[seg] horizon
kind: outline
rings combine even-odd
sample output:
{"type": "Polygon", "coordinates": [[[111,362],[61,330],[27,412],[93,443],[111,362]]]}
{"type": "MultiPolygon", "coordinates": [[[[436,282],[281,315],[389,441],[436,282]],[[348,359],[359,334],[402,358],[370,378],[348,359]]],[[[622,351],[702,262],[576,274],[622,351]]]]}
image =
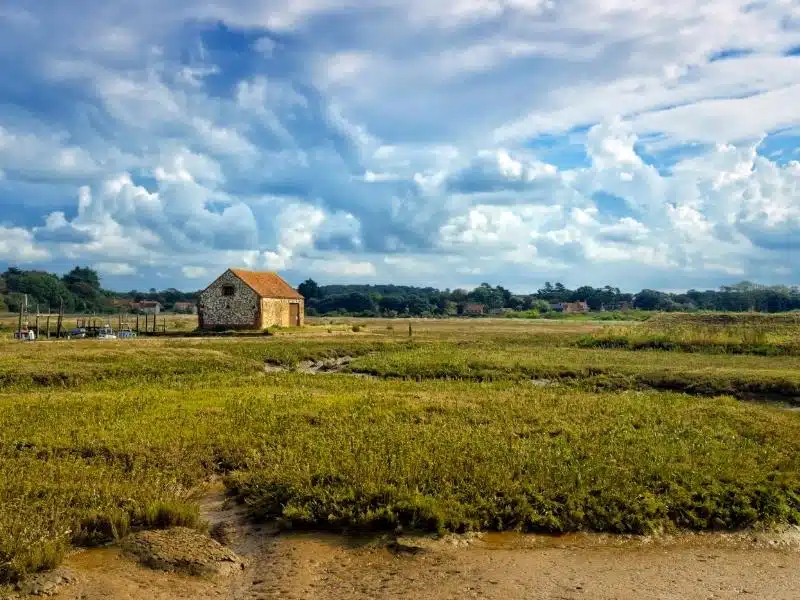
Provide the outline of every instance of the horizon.
{"type": "Polygon", "coordinates": [[[745,280],[800,285],[800,50],[791,6],[727,1],[698,16],[696,4],[659,1],[636,7],[599,2],[537,2],[443,3],[386,1],[359,9],[346,2],[311,0],[299,6],[256,0],[209,4],[201,0],[180,0],[164,5],[121,0],[101,12],[93,0],[77,0],[65,6],[35,0],[0,10],[0,65],[7,76],[0,83],[0,265],[59,271],[76,261],[96,269],[110,288],[194,288],[231,264],[283,273],[289,281],[345,279],[359,285],[384,281],[420,286],[435,280],[438,288],[473,287],[486,280],[502,281],[510,289],[534,289],[546,280],[601,286],[610,281],[629,289],[711,289],[745,280]]]}
{"type": "MultiPolygon", "coordinates": [[[[450,287],[450,286],[441,287],[423,282],[418,284],[400,284],[392,282],[324,282],[311,277],[304,278],[296,283],[285,278],[281,272],[273,271],[284,279],[296,290],[299,285],[308,279],[313,279],[320,287],[333,286],[399,286],[412,287],[421,289],[430,288],[440,291],[453,291],[459,289],[470,291],[483,283],[487,283],[493,287],[503,287],[517,296],[535,295],[548,281],[553,285],[560,283],[570,290],[574,290],[590,283],[571,284],[555,279],[542,281],[538,287],[529,291],[519,291],[500,282],[489,281],[450,287]]],[[[712,287],[697,287],[665,289],[651,288],[628,289],[612,283],[607,283],[602,285],[595,285],[590,287],[601,288],[607,285],[613,288],[618,288],[622,294],[635,294],[645,289],[649,289],[668,294],[682,295],[691,290],[702,291],[719,291],[722,286],[712,287]]],[[[175,287],[155,288],[157,294],[172,289],[182,293],[196,293],[201,291],[223,274],[224,269],[199,288],[179,288],[175,287]]],[[[125,290],[107,287],[103,282],[104,278],[99,273],[101,288],[119,295],[124,295],[134,291],[144,294],[150,294],[151,286],[143,289],[131,288],[125,290]]],[[[790,288],[800,287],[794,284],[766,284],[751,280],[740,280],[727,285],[747,284],[757,287],[763,287],[784,286],[790,288]]],[[[59,272],[52,272],[45,269],[27,269],[19,265],[10,265],[10,268],[17,268],[21,270],[34,270],[48,272],[62,278],[70,269],[59,272]]],[[[89,265],[74,265],[74,267],[86,267],[89,265]]],[[[9,268],[7,266],[0,274],[9,268]]]]}

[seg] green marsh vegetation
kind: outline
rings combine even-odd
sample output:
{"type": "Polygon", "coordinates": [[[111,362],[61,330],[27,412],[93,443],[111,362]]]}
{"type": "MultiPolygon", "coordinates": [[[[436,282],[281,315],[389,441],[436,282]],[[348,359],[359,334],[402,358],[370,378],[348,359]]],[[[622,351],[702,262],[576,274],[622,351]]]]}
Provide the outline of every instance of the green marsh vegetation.
{"type": "Polygon", "coordinates": [[[577,344],[582,347],[607,348],[617,348],[631,350],[657,350],[778,356],[785,355],[800,356],[800,312],[768,315],[756,313],[731,313],[661,314],[653,317],[645,323],[626,327],[609,327],[581,338],[577,344]]]}
{"type": "Polygon", "coordinates": [[[800,357],[574,347],[585,336],[603,331],[600,325],[500,320],[413,321],[413,338],[381,321],[355,320],[322,323],[296,333],[262,338],[160,339],[19,343],[0,341],[0,581],[11,582],[27,573],[56,565],[71,545],[89,545],[116,540],[132,529],[184,525],[201,527],[197,500],[209,478],[222,477],[231,494],[245,503],[255,519],[277,519],[291,526],[320,529],[461,531],[479,529],[561,532],[578,530],[641,533],[673,528],[716,529],[800,522],[800,414],[769,403],[741,402],[728,395],[746,389],[792,391],[800,384],[800,357]],[[302,361],[352,356],[348,369],[376,375],[372,378],[343,373],[318,375],[264,371],[265,361],[290,368],[302,361]],[[659,390],[657,378],[671,377],[672,392],[659,390]]]}

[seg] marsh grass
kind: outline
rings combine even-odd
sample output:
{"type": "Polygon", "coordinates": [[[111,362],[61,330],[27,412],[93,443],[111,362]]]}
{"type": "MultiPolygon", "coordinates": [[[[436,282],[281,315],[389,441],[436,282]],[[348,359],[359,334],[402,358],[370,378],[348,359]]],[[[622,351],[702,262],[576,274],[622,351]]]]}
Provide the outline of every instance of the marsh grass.
{"type": "Polygon", "coordinates": [[[650,388],[682,391],[699,394],[772,394],[784,396],[790,400],[800,395],[800,358],[792,356],[773,357],[726,355],[696,355],[662,351],[636,352],[614,349],[589,349],[569,347],[531,345],[523,342],[481,346],[440,342],[428,344],[402,351],[390,350],[357,358],[348,367],[351,371],[383,377],[407,379],[464,379],[478,381],[509,379],[548,379],[573,384],[579,388],[593,390],[650,388]]]}
{"type": "Polygon", "coordinates": [[[296,527],[348,529],[393,529],[398,527],[438,531],[485,529],[560,532],[587,529],[635,534],[676,527],[697,529],[736,528],[760,522],[796,522],[800,516],[796,454],[800,423],[788,413],[766,412],[730,400],[701,401],[684,396],[652,393],[598,394],[527,389],[506,383],[480,384],[449,382],[419,384],[372,382],[366,394],[345,404],[328,400],[293,407],[309,416],[295,419],[251,406],[261,424],[274,431],[284,431],[291,443],[280,442],[272,434],[246,468],[232,472],[226,482],[259,518],[280,518],[296,527]],[[775,429],[788,437],[773,445],[775,429]]]}
{"type": "Polygon", "coordinates": [[[102,389],[121,389],[158,382],[169,386],[210,384],[220,379],[252,376],[263,370],[265,361],[292,367],[301,361],[362,355],[388,348],[409,348],[409,342],[359,336],[316,339],[281,337],[270,338],[212,339],[145,339],[133,341],[104,341],[84,340],[30,343],[8,342],[0,343],[0,390],[31,390],[48,387],[61,388],[88,387],[102,389]]]}
{"type": "Polygon", "coordinates": [[[630,350],[656,350],[734,354],[750,354],[766,356],[800,356],[800,317],[792,313],[771,315],[751,314],[701,314],[657,315],[645,323],[633,326],[610,327],[585,335],[576,341],[577,346],[585,348],[616,348],[630,350]]]}
{"type": "Polygon", "coordinates": [[[769,388],[799,384],[797,357],[736,356],[573,348],[574,339],[588,331],[570,323],[438,323],[414,321],[414,340],[386,329],[385,321],[353,334],[351,321],[333,324],[336,332],[233,339],[152,339],[123,342],[0,343],[0,582],[56,565],[69,546],[111,542],[134,529],[180,524],[199,527],[197,494],[209,477],[222,475],[230,491],[258,519],[277,519],[292,527],[358,529],[571,531],[581,529],[634,533],[673,528],[716,529],[775,523],[797,523],[800,516],[800,422],[797,412],[725,398],[634,390],[656,376],[694,385],[706,381],[710,392],[728,386],[740,390],[744,384],[769,388]],[[263,372],[265,361],[292,366],[303,360],[355,356],[351,366],[386,378],[263,372]],[[538,388],[525,379],[532,377],[560,378],[566,372],[575,384],[538,388]],[[604,380],[620,391],[602,392],[604,380]]]}

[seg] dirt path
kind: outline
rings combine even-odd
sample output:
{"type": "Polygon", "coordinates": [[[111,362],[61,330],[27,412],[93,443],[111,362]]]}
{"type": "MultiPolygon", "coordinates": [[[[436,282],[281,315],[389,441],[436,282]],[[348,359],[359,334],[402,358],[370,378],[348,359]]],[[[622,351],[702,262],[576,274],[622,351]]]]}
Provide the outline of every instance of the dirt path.
{"type": "Polygon", "coordinates": [[[62,600],[207,598],[244,600],[272,598],[330,600],[381,598],[449,599],[475,598],[498,599],[706,599],[761,598],[775,600],[795,600],[800,597],[800,530],[794,529],[779,535],[695,535],[656,540],[590,535],[577,535],[557,537],[492,534],[467,537],[401,539],[394,543],[387,537],[358,538],[313,534],[279,534],[268,527],[254,527],[243,521],[241,509],[224,505],[218,492],[203,504],[204,514],[215,523],[225,523],[224,536],[232,548],[247,560],[248,566],[241,575],[217,581],[149,570],[132,562],[115,549],[81,551],[72,555],[65,564],[77,574],[77,582],[62,588],[54,597],[62,600]]]}

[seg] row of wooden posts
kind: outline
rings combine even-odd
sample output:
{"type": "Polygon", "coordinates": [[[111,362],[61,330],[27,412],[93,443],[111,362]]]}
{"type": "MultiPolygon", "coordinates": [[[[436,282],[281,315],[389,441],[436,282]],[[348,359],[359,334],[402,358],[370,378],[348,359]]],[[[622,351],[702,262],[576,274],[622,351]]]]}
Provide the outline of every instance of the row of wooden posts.
{"type": "MultiPolygon", "coordinates": [[[[51,308],[49,307],[46,315],[40,315],[38,305],[37,303],[37,308],[34,326],[37,340],[40,336],[40,329],[39,322],[40,316],[46,317],[46,335],[48,339],[50,336],[50,328],[51,308]]],[[[56,337],[61,337],[63,322],[64,311],[63,308],[63,298],[60,302],[59,311],[57,314],[56,333],[56,337]]],[[[22,331],[23,317],[24,313],[27,309],[27,295],[25,295],[24,303],[20,305],[18,328],[17,331],[21,333],[22,331]]]]}
{"type": "MultiPolygon", "coordinates": [[[[38,304],[33,327],[37,339],[41,337],[40,319],[44,320],[44,331],[47,339],[51,338],[51,317],[56,317],[56,326],[55,337],[60,338],[65,333],[63,329],[63,320],[64,316],[63,301],[61,301],[58,314],[52,314],[50,306],[46,314],[40,314],[38,304]]],[[[140,322],[140,315],[136,313],[135,329],[131,328],[137,333],[155,333],[159,331],[166,333],[166,318],[162,318],[161,323],[158,323],[158,315],[141,314],[144,322],[140,322]]],[[[76,328],[99,329],[110,321],[105,317],[89,317],[76,319],[76,328]]],[[[123,315],[120,311],[117,316],[117,333],[122,329],[123,323],[128,324],[127,320],[128,314],[125,315],[125,321],[123,321],[123,315]]],[[[18,332],[23,331],[23,318],[26,306],[21,305],[19,315],[18,332]]]]}
{"type": "MultiPolygon", "coordinates": [[[[120,312],[117,315],[117,332],[121,331],[124,324],[137,333],[155,333],[159,331],[166,333],[166,317],[162,318],[159,324],[157,315],[145,313],[141,315],[135,313],[135,322],[129,321],[129,314],[120,312]]],[[[111,323],[110,317],[92,317],[77,320],[76,324],[78,328],[97,329],[111,323]]]]}
{"type": "MultiPolygon", "coordinates": [[[[40,317],[46,317],[46,337],[50,339],[50,326],[51,310],[48,306],[48,311],[46,315],[40,315],[38,305],[34,325],[37,339],[41,336],[39,323],[40,317]]],[[[61,337],[63,322],[63,318],[64,314],[63,309],[63,299],[60,303],[59,311],[57,314],[56,333],[56,337],[61,337]]],[[[22,332],[23,311],[23,307],[21,304],[19,315],[18,331],[22,332]]],[[[24,303],[27,304],[27,296],[24,303]]]]}

